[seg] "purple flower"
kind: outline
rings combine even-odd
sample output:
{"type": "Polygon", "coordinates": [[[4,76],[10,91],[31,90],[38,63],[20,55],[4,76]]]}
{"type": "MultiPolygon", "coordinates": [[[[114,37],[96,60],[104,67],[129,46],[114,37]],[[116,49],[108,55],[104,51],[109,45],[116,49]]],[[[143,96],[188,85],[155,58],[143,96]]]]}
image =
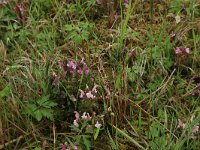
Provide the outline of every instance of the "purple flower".
{"type": "Polygon", "coordinates": [[[67,66],[67,67],[71,68],[75,70],[77,66],[75,62],[73,61],[68,61],[67,66]]]}
{"type": "Polygon", "coordinates": [[[89,71],[87,67],[84,67],[84,71],[85,75],[88,75],[89,71]]]}
{"type": "Polygon", "coordinates": [[[79,120],[80,116],[80,114],[76,111],[74,111],[75,115],[75,117],[76,119],[74,120],[79,120]]]}
{"type": "Polygon", "coordinates": [[[83,97],[85,94],[83,90],[79,89],[80,93],[80,98],[84,98],[83,97]]]}
{"type": "Polygon", "coordinates": [[[90,90],[87,94],[86,92],[87,99],[88,98],[94,99],[95,97],[90,90]]]}
{"type": "Polygon", "coordinates": [[[175,52],[176,54],[180,54],[181,52],[181,48],[180,47],[176,47],[175,52]]]}
{"type": "Polygon", "coordinates": [[[196,133],[199,132],[199,126],[198,125],[196,126],[192,129],[192,133],[196,133]]]}
{"type": "Polygon", "coordinates": [[[82,116],[81,117],[82,119],[87,120],[91,120],[91,115],[90,117],[89,113],[84,112],[82,116]]]}
{"type": "Polygon", "coordinates": [[[128,0],[124,0],[124,4],[127,9],[129,2],[128,0]]]}
{"type": "Polygon", "coordinates": [[[81,68],[80,67],[77,71],[78,74],[82,75],[83,72],[81,68]]]}
{"type": "Polygon", "coordinates": [[[187,54],[191,53],[190,52],[190,49],[188,48],[186,48],[184,49],[187,54]]]}

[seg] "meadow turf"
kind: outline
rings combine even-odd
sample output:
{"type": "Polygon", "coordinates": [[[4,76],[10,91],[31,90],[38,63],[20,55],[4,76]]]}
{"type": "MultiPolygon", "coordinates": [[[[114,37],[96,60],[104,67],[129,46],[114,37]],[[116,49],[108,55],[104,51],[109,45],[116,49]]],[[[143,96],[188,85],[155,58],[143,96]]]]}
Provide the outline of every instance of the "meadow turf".
{"type": "Polygon", "coordinates": [[[0,150],[74,150],[141,150],[145,149],[158,150],[199,150],[200,144],[200,19],[200,0],[151,0],[147,1],[141,0],[34,0],[0,0],[0,150]]]}

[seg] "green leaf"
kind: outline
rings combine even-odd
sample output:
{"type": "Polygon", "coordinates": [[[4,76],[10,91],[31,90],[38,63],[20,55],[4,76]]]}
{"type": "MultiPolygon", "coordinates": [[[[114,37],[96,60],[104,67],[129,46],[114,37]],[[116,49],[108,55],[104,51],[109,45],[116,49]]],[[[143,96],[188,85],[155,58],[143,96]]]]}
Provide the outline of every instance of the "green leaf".
{"type": "Polygon", "coordinates": [[[64,26],[65,31],[72,31],[74,29],[73,25],[69,24],[65,25],[64,26]]]}
{"type": "Polygon", "coordinates": [[[50,108],[58,105],[57,104],[57,103],[50,101],[46,101],[48,102],[44,102],[42,106],[46,108],[50,108]]]}
{"type": "Polygon", "coordinates": [[[97,129],[94,135],[94,140],[96,140],[99,134],[100,128],[97,128],[97,129]]]}
{"type": "Polygon", "coordinates": [[[44,96],[40,99],[39,99],[36,101],[38,105],[39,104],[41,106],[46,106],[44,105],[46,101],[47,102],[49,99],[50,95],[45,95],[47,96],[44,96]]]}
{"type": "Polygon", "coordinates": [[[37,119],[37,121],[41,121],[42,117],[42,114],[40,110],[36,110],[34,113],[33,117],[37,119]]]}
{"type": "Polygon", "coordinates": [[[86,136],[83,136],[83,142],[86,147],[87,150],[90,150],[91,145],[89,140],[88,140],[86,136]]]}
{"type": "Polygon", "coordinates": [[[53,120],[53,110],[51,109],[42,108],[44,109],[40,109],[40,111],[42,115],[42,117],[45,117],[51,120],[53,120]]]}
{"type": "Polygon", "coordinates": [[[10,88],[11,87],[7,86],[1,91],[0,92],[0,98],[1,98],[5,97],[9,95],[10,88]]]}

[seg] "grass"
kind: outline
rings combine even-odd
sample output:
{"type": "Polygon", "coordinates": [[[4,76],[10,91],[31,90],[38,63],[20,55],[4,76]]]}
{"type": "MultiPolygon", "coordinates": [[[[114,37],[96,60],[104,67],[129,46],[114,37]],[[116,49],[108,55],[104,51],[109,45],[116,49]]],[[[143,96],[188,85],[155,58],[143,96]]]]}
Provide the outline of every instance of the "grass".
{"type": "Polygon", "coordinates": [[[188,1],[184,0],[164,1],[151,0],[151,2],[131,1],[125,6],[123,1],[108,2],[92,0],[81,1],[65,0],[61,1],[55,0],[39,0],[31,1],[27,0],[19,2],[7,1],[0,2],[0,62],[0,120],[0,149],[31,149],[35,150],[52,149],[57,150],[61,149],[106,150],[158,149],[169,150],[189,149],[196,150],[200,147],[199,133],[200,117],[200,77],[199,73],[200,55],[200,38],[199,17],[200,3],[195,0],[188,1]],[[114,2],[118,2],[118,7],[114,10],[114,2]],[[117,11],[117,16],[108,13],[115,14],[111,11],[117,11]],[[180,15],[180,21],[175,19],[180,15]],[[112,24],[111,28],[107,27],[112,24]]]}

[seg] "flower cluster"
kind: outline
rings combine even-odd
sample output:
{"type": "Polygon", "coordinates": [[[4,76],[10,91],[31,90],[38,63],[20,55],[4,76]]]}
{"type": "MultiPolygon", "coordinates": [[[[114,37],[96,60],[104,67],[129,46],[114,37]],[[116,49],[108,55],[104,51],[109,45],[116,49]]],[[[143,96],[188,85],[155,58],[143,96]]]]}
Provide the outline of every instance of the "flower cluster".
{"type": "Polygon", "coordinates": [[[73,78],[74,76],[75,78],[76,74],[83,75],[81,74],[88,75],[89,71],[89,70],[86,64],[83,60],[78,64],[75,60],[70,60],[68,61],[66,67],[60,60],[58,63],[59,68],[64,70],[64,72],[69,72],[73,78]]]}
{"type": "Polygon", "coordinates": [[[90,91],[88,85],[87,88],[87,92],[82,91],[84,90],[79,89],[80,93],[80,96],[78,97],[83,98],[85,97],[89,99],[94,99],[95,98],[97,93],[97,89],[98,85],[94,85],[93,89],[91,90],[90,91]]]}
{"type": "MultiPolygon", "coordinates": [[[[190,136],[191,139],[195,139],[198,137],[194,135],[197,134],[200,130],[199,129],[199,125],[195,125],[197,126],[194,126],[192,130],[192,134],[190,136]]],[[[183,130],[186,126],[185,122],[184,124],[179,118],[178,120],[178,124],[177,128],[182,128],[183,130]]],[[[191,123],[195,117],[193,114],[190,120],[191,123]]]]}
{"type": "Polygon", "coordinates": [[[67,69],[68,68],[69,71],[73,78],[74,76],[75,78],[76,73],[80,75],[82,75],[84,72],[84,75],[88,75],[89,71],[89,70],[86,64],[82,61],[81,60],[81,65],[77,65],[77,64],[74,60],[70,60],[69,62],[68,60],[67,67],[67,68],[65,67],[64,70],[67,71],[67,69]],[[81,66],[83,67],[80,67],[81,66]]]}
{"type": "Polygon", "coordinates": [[[176,47],[175,49],[175,53],[178,54],[183,54],[181,53],[189,54],[190,53],[190,49],[188,48],[184,48],[176,47]]]}
{"type": "Polygon", "coordinates": [[[74,144],[73,148],[69,145],[66,143],[65,143],[61,145],[61,150],[78,150],[79,149],[76,143],[74,144]]]}
{"type": "MultiPolygon", "coordinates": [[[[80,118],[80,114],[76,111],[74,112],[75,114],[75,118],[73,122],[74,126],[79,127],[79,123],[82,121],[91,121],[92,118],[89,113],[84,112],[80,118]]],[[[93,125],[97,128],[99,128],[103,125],[101,124],[97,121],[95,125],[93,125]]],[[[92,125],[88,125],[87,128],[90,128],[91,126],[92,125]]]]}

